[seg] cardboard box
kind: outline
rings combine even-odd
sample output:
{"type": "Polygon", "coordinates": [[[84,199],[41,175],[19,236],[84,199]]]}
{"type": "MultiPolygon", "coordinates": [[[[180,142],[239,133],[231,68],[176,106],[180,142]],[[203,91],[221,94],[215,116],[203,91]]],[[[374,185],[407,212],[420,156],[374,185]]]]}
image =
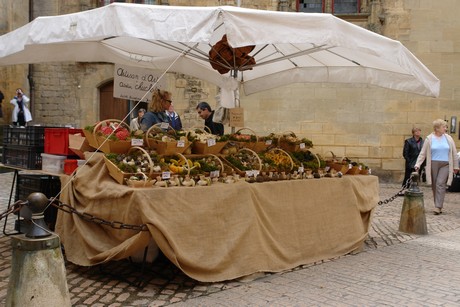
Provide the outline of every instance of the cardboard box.
{"type": "Polygon", "coordinates": [[[89,151],[94,151],[95,149],[89,145],[88,141],[85,136],[82,136],[82,134],[69,134],[69,149],[72,151],[81,158],[84,159],[84,152],[89,151]]]}

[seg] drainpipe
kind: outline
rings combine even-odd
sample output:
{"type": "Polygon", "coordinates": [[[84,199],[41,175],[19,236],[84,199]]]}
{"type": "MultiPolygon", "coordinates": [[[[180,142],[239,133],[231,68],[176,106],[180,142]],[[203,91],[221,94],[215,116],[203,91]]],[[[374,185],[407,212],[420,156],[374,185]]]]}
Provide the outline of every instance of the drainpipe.
{"type": "MultiPolygon", "coordinates": [[[[29,85],[30,93],[29,91],[30,99],[30,103],[29,107],[32,114],[32,118],[35,118],[34,108],[35,101],[34,96],[35,98],[35,88],[33,78],[34,69],[33,64],[29,64],[28,67],[28,74],[27,76],[29,85]]],[[[33,12],[34,2],[33,0],[29,0],[29,21],[30,23],[33,19],[33,12]]]]}

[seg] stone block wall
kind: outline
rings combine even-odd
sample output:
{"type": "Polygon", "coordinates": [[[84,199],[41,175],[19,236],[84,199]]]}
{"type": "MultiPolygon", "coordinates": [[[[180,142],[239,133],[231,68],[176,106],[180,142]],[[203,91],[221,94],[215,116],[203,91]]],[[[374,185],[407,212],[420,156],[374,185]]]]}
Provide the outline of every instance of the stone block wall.
{"type": "MultiPolygon", "coordinates": [[[[421,127],[424,136],[432,131],[431,123],[434,119],[455,116],[460,119],[460,86],[457,80],[460,70],[460,21],[458,17],[460,0],[428,1],[422,0],[367,1],[367,9],[371,14],[367,23],[360,21],[360,25],[402,42],[412,52],[441,80],[441,97],[431,98],[373,87],[341,84],[296,84],[247,96],[240,92],[241,107],[245,110],[245,125],[261,135],[277,132],[291,131],[302,137],[309,137],[314,143],[313,151],[327,157],[333,154],[339,157],[348,157],[368,165],[386,180],[401,181],[405,162],[402,157],[403,140],[410,136],[413,125],[421,127]]],[[[81,128],[98,120],[98,87],[113,78],[113,67],[106,64],[68,64],[59,65],[33,65],[36,97],[34,115],[36,122],[74,123],[81,128]]],[[[207,101],[214,107],[216,103],[215,97],[218,90],[215,85],[182,74],[167,73],[168,86],[172,93],[175,107],[183,119],[185,127],[199,126],[203,122],[196,116],[195,105],[200,101],[207,101]]],[[[0,0],[0,16],[8,16],[8,24],[0,17],[0,32],[5,33],[27,22],[28,13],[19,7],[21,3],[27,6],[28,0],[12,1],[0,0]],[[10,19],[13,15],[17,17],[13,23],[10,19]]],[[[0,87],[10,100],[15,88],[20,86],[28,89],[28,65],[0,68],[0,87]]],[[[169,5],[235,5],[239,2],[244,7],[272,10],[277,10],[281,2],[274,0],[247,1],[243,0],[168,0],[169,5]]],[[[95,6],[96,1],[50,0],[45,7],[41,7],[41,13],[54,11],[59,14],[88,9],[95,6]]],[[[458,146],[460,146],[458,128],[453,136],[458,146]]],[[[295,0],[289,1],[290,10],[295,7],[295,0]]]]}

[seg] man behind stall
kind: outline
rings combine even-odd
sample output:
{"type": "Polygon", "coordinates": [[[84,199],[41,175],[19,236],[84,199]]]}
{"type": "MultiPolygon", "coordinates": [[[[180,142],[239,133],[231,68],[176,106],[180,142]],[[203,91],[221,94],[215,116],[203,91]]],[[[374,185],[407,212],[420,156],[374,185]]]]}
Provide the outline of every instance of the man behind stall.
{"type": "Polygon", "coordinates": [[[210,105],[206,102],[201,102],[197,105],[196,109],[200,117],[205,120],[205,126],[210,130],[212,134],[217,135],[223,135],[224,133],[224,128],[223,124],[219,123],[213,122],[214,111],[211,109],[210,105]]]}

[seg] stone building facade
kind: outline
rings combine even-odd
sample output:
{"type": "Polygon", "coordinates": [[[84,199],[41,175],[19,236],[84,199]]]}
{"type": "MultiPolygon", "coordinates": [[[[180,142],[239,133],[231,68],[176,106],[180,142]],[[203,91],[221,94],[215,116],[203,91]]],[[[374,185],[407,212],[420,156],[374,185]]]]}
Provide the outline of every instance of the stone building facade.
{"type": "MultiPolygon", "coordinates": [[[[242,93],[241,104],[245,111],[245,124],[262,136],[274,132],[293,131],[299,136],[310,138],[314,145],[313,151],[324,156],[348,157],[366,164],[384,180],[400,181],[404,167],[402,148],[404,139],[410,136],[412,126],[421,126],[424,136],[432,131],[431,122],[438,117],[449,120],[453,116],[460,117],[460,85],[457,78],[460,72],[460,22],[457,17],[460,12],[460,0],[429,1],[425,0],[360,0],[360,13],[337,15],[342,18],[370,30],[400,41],[426,65],[441,81],[441,94],[438,99],[373,87],[338,84],[296,84],[247,96],[242,93]]],[[[100,63],[62,63],[58,64],[22,65],[0,68],[0,88],[7,97],[2,106],[4,113],[3,123],[9,123],[10,106],[8,102],[17,87],[23,87],[33,100],[32,110],[35,123],[50,124],[71,124],[77,127],[83,127],[99,120],[99,88],[113,79],[113,65],[100,63]]],[[[96,8],[102,1],[90,0],[20,0],[14,1],[0,0],[0,35],[27,23],[30,19],[38,16],[63,14],[96,8]]],[[[214,105],[217,92],[216,86],[189,76],[173,73],[167,73],[168,88],[172,91],[176,108],[188,128],[201,123],[194,109],[197,101],[205,100],[214,105]]],[[[168,5],[207,6],[228,5],[267,10],[295,11],[299,0],[156,0],[157,4],[168,5]]],[[[325,12],[332,12],[332,0],[323,0],[325,12]]],[[[458,127],[453,136],[460,148],[458,127]]]]}

